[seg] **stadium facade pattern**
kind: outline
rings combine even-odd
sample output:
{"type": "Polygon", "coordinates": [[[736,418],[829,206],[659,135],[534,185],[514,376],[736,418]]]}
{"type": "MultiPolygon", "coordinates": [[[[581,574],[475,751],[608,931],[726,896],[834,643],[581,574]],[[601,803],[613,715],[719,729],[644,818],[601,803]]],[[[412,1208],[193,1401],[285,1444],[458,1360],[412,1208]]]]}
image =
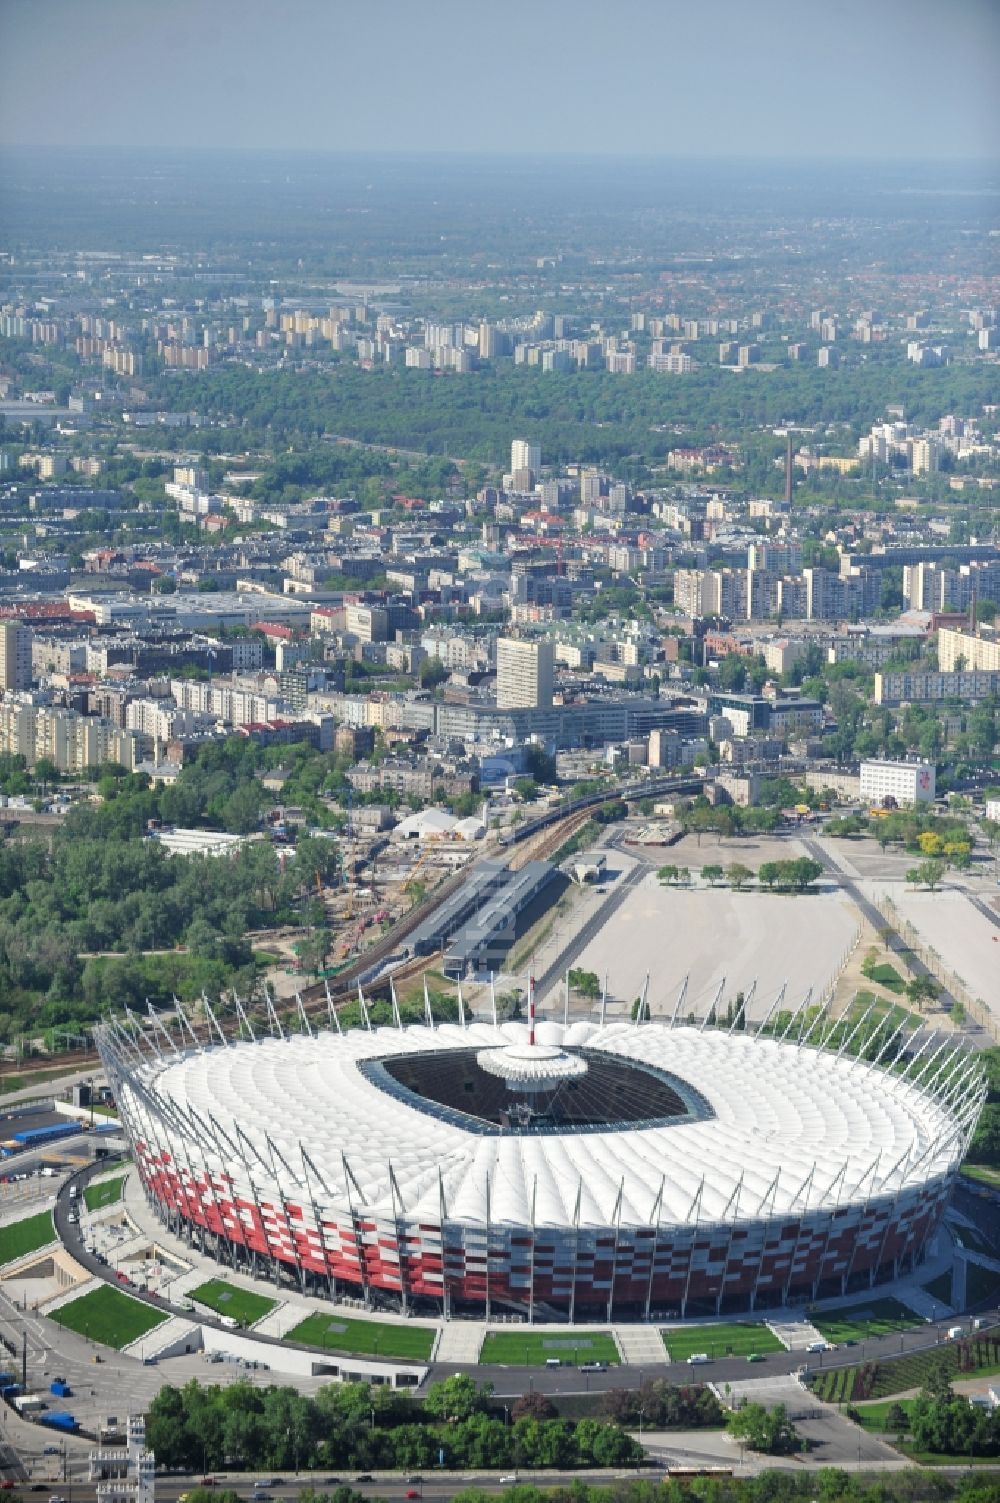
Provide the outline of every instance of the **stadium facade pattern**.
{"type": "Polygon", "coordinates": [[[270,1011],[270,1032],[258,1040],[240,1008],[240,1039],[228,1039],[209,1008],[213,1037],[199,1036],[187,1016],[102,1025],[97,1040],[147,1196],[167,1225],[222,1260],[332,1298],[352,1294],[380,1307],[485,1313],[513,1310],[534,1318],[644,1318],[747,1310],[837,1294],[894,1277],[919,1262],[944,1209],[984,1098],[982,1075],[970,1054],[930,1035],[901,1068],[883,1068],[901,1034],[883,1019],[863,1058],[817,1046],[810,1035],[791,1042],[739,1028],[584,1022],[539,1024],[537,1044],[569,1060],[569,1079],[522,1099],[476,1060],[506,1044],[519,1059],[530,1046],[527,1025],[477,1023],[316,1031],[301,1013],[302,1032],[289,1035],[270,1011]]]}

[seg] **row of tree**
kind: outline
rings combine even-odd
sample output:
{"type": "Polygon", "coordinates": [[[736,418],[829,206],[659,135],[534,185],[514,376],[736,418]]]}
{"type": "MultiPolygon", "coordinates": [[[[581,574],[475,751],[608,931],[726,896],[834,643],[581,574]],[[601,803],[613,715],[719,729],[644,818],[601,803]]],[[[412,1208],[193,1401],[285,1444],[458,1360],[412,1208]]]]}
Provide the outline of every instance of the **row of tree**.
{"type": "Polygon", "coordinates": [[[258,1388],[249,1384],[203,1387],[193,1379],[181,1389],[166,1385],[152,1402],[147,1417],[147,1440],[161,1466],[182,1471],[267,1468],[312,1471],[343,1467],[367,1469],[466,1468],[560,1468],[621,1466],[642,1459],[642,1449],[614,1419],[562,1419],[543,1395],[527,1394],[506,1410],[491,1403],[492,1385],[480,1385],[460,1374],[430,1386],[422,1403],[406,1393],[364,1384],[330,1384],[309,1398],[288,1387],[258,1388]]]}

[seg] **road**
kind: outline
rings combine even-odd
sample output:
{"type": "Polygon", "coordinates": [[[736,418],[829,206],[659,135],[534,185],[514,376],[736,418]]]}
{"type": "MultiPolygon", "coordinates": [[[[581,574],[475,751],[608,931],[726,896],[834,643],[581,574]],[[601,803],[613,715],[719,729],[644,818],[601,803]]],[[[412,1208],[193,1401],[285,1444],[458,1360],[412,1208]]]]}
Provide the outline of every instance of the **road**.
{"type": "MultiPolygon", "coordinates": [[[[274,1485],[254,1490],[254,1481],[271,1480],[272,1473],[216,1473],[217,1483],[249,1497],[255,1496],[278,1500],[296,1500],[304,1488],[330,1489],[345,1483],[369,1499],[404,1499],[412,1493],[427,1501],[448,1499],[469,1488],[501,1492],[515,1480],[526,1485],[569,1486],[577,1481],[606,1486],[620,1479],[634,1480],[638,1475],[653,1479],[662,1475],[662,1464],[655,1460],[629,1470],[550,1471],[488,1472],[426,1472],[422,1481],[411,1481],[403,1472],[360,1474],[348,1469],[336,1475],[305,1471],[274,1478],[274,1485]],[[369,1482],[358,1482],[359,1475],[370,1476],[369,1482]]],[[[76,1480],[62,1485],[53,1481],[37,1491],[65,1498],[70,1503],[97,1503],[97,1485],[76,1480]]],[[[200,1475],[156,1477],[157,1503],[175,1503],[181,1495],[202,1483],[200,1475]]],[[[718,1464],[718,1458],[709,1455],[705,1464],[718,1464]]]]}

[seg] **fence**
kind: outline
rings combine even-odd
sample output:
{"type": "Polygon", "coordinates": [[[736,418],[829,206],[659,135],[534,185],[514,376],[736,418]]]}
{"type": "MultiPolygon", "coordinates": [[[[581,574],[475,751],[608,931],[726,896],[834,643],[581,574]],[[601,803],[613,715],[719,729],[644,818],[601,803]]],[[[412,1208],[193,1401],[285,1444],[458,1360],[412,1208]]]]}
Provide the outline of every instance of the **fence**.
{"type": "Polygon", "coordinates": [[[974,1021],[996,1042],[1000,1042],[1000,1024],[983,999],[972,994],[961,979],[945,965],[938,952],[923,942],[913,924],[902,916],[890,897],[882,892],[873,897],[874,904],[889,926],[898,933],[932,976],[944,987],[974,1021]]]}

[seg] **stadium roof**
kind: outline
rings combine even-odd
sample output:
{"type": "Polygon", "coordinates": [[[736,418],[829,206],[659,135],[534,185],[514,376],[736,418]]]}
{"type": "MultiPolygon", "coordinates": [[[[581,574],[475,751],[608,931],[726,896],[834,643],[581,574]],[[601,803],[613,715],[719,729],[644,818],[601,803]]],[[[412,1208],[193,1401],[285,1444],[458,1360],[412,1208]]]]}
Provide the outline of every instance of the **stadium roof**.
{"type": "Polygon", "coordinates": [[[213,1173],[242,1177],[242,1159],[262,1200],[299,1182],[324,1205],[368,1207],[372,1213],[392,1215],[395,1195],[407,1216],[446,1217],[471,1223],[528,1224],[533,1203],[537,1225],[596,1227],[729,1221],[833,1209],[923,1183],[953,1168],[965,1145],[962,1124],[941,1098],[862,1060],[735,1032],[644,1024],[576,1022],[568,1026],[546,1021],[538,1025],[538,1042],[604,1052],[659,1068],[688,1085],[707,1104],[700,1116],[592,1131],[486,1135],[467,1129],[451,1114],[386,1089],[359,1069],[359,1063],[419,1052],[485,1048],[527,1040],[525,1024],[390,1028],[278,1038],[151,1057],[133,1071],[140,1093],[150,1090],[176,1122],[212,1123],[211,1132],[185,1133],[188,1154],[199,1152],[213,1173]]]}

